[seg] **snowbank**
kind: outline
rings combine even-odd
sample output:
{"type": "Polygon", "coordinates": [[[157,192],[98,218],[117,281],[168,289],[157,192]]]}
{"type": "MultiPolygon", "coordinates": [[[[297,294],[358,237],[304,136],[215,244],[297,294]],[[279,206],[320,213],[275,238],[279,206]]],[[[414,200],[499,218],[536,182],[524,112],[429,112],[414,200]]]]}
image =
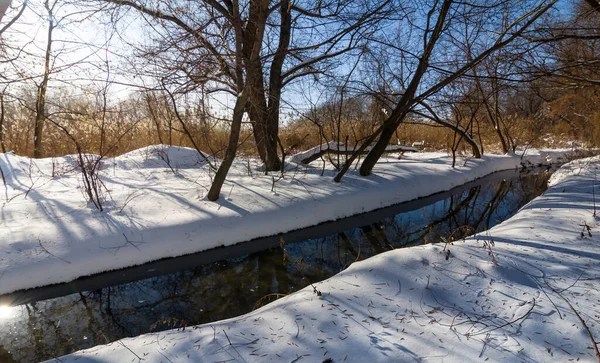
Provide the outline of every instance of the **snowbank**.
{"type": "MultiPolygon", "coordinates": [[[[450,158],[444,153],[421,153],[405,155],[401,161],[394,158],[383,159],[376,165],[373,176],[361,177],[354,171],[350,171],[340,184],[333,182],[334,170],[326,170],[323,177],[321,168],[297,164],[288,166],[288,172],[283,179],[255,172],[259,165],[236,162],[223,188],[222,196],[217,203],[204,199],[214,173],[199,154],[191,149],[158,145],[138,150],[103,162],[100,173],[103,187],[105,212],[100,212],[87,205],[81,179],[73,156],[49,159],[33,160],[8,153],[0,155],[0,163],[8,185],[0,190],[0,295],[23,289],[70,281],[79,277],[145,263],[167,257],[174,257],[281,233],[373,210],[445,190],[499,170],[513,169],[522,163],[518,156],[489,156],[475,160],[460,160],[457,168],[450,168],[450,158]]],[[[530,151],[526,159],[533,163],[545,162],[550,155],[559,155],[559,151],[530,151]]]]}
{"type": "MultiPolygon", "coordinates": [[[[600,337],[600,241],[599,220],[594,214],[596,176],[600,161],[598,157],[571,163],[561,169],[545,194],[529,203],[511,219],[480,235],[449,245],[437,244],[394,250],[354,264],[339,274],[243,316],[204,325],[144,335],[85,350],[60,358],[60,362],[153,361],[186,362],[222,361],[235,362],[345,362],[438,361],[450,362],[481,361],[521,361],[525,362],[564,361],[596,361],[593,339],[600,337]]],[[[490,158],[478,166],[496,163],[503,159],[490,158]]],[[[427,170],[419,160],[420,170],[427,170]]]]}

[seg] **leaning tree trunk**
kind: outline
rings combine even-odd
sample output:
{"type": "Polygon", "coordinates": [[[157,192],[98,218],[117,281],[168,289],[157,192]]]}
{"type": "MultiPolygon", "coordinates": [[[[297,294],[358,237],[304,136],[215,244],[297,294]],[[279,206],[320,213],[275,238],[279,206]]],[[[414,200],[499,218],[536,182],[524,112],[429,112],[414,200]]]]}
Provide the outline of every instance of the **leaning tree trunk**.
{"type": "Polygon", "coordinates": [[[456,125],[441,123],[443,125],[451,129],[457,134],[461,137],[460,138],[459,140],[463,140],[467,142],[471,147],[472,151],[474,157],[479,159],[482,155],[479,146],[474,139],[470,136],[466,130],[456,125]]]}
{"type": "Polygon", "coordinates": [[[216,201],[219,197],[223,184],[236,155],[241,128],[245,105],[246,101],[246,97],[243,95],[238,97],[234,109],[233,117],[230,132],[229,142],[225,154],[224,158],[214,178],[207,196],[210,201],[216,201]]]}
{"type": "Polygon", "coordinates": [[[375,144],[367,155],[363,161],[359,170],[361,176],[366,176],[371,174],[372,170],[376,163],[383,154],[391,139],[395,134],[397,128],[401,121],[404,119],[405,115],[404,115],[396,122],[392,122],[384,124],[379,138],[375,144]]]}
{"type": "Polygon", "coordinates": [[[268,6],[268,1],[264,0],[261,2],[252,2],[249,18],[253,19],[247,23],[245,29],[243,28],[238,6],[234,6],[232,15],[236,41],[236,80],[238,91],[237,99],[234,108],[229,140],[225,155],[218,169],[207,196],[209,200],[216,201],[219,197],[223,184],[236,155],[244,112],[251,98],[251,90],[255,84],[257,72],[252,71],[260,67],[260,51],[266,23],[268,6]],[[243,79],[243,72],[244,64],[247,70],[245,83],[243,79]],[[252,37],[245,37],[249,33],[253,33],[252,37]]]}
{"type": "Polygon", "coordinates": [[[480,149],[476,142],[472,139],[463,131],[459,129],[456,131],[462,138],[464,140],[471,146],[473,155],[475,158],[480,159],[482,156],[480,149]]]}
{"type": "MultiPolygon", "coordinates": [[[[410,109],[415,102],[415,94],[424,75],[428,68],[430,58],[436,43],[442,33],[444,26],[446,17],[452,4],[452,0],[445,0],[441,6],[435,26],[431,33],[430,37],[426,44],[421,58],[413,76],[405,92],[399,101],[389,118],[384,122],[380,136],[376,143],[365,158],[360,168],[360,175],[365,176],[371,174],[372,170],[376,163],[385,151],[385,149],[394,135],[397,128],[404,120],[410,109]]],[[[434,13],[435,7],[428,13],[428,21],[434,13]]]]}

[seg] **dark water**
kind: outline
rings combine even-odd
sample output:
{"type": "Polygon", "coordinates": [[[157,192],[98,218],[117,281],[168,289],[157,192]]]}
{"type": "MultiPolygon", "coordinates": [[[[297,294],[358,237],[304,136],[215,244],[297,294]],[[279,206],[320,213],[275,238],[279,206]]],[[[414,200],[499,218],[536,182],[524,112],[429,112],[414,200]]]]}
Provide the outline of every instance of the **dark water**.
{"type": "Polygon", "coordinates": [[[503,172],[438,195],[293,233],[247,243],[237,247],[220,249],[179,259],[172,259],[114,273],[99,275],[67,284],[0,297],[0,302],[16,302],[21,305],[0,309],[0,362],[30,362],[48,359],[93,346],[144,333],[215,321],[245,313],[280,296],[301,289],[310,283],[325,279],[348,267],[353,262],[396,248],[456,239],[487,229],[511,216],[522,206],[545,190],[550,172],[503,172]]]}

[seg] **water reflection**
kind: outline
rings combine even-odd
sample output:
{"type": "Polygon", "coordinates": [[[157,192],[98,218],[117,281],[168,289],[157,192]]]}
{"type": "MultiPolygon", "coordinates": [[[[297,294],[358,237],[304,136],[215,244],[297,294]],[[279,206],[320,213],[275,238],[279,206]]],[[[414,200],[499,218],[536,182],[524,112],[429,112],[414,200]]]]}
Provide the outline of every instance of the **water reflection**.
{"type": "Polygon", "coordinates": [[[292,243],[282,242],[280,246],[236,258],[199,266],[173,273],[92,291],[87,291],[10,308],[0,308],[0,362],[29,362],[47,359],[129,336],[218,320],[246,313],[258,305],[302,288],[312,282],[327,278],[357,261],[391,249],[445,240],[456,240],[474,232],[487,229],[511,216],[522,206],[544,190],[549,174],[525,175],[492,183],[483,183],[421,208],[384,218],[379,221],[323,237],[292,243]]]}

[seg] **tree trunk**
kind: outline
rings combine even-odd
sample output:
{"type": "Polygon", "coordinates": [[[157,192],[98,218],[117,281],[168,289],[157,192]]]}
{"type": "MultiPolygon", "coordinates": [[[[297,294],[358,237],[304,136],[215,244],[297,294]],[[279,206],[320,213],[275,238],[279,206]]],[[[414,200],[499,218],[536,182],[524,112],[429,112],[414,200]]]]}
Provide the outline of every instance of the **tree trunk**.
{"type": "Polygon", "coordinates": [[[476,142],[465,134],[463,130],[457,129],[456,132],[460,134],[463,139],[472,147],[472,152],[474,157],[480,159],[482,156],[481,152],[476,142]]]}
{"type": "Polygon", "coordinates": [[[253,128],[253,132],[258,152],[261,159],[264,163],[267,171],[278,171],[281,167],[281,163],[277,153],[278,127],[278,113],[274,122],[272,118],[273,116],[267,104],[263,82],[262,71],[259,69],[252,69],[253,74],[248,77],[254,79],[254,84],[250,90],[250,99],[248,107],[248,112],[253,128]]]}
{"type": "MultiPolygon", "coordinates": [[[[249,110],[249,114],[253,125],[253,131],[258,152],[261,159],[265,164],[266,171],[278,171],[283,167],[277,152],[279,137],[279,116],[281,96],[281,90],[283,86],[282,72],[283,64],[288,53],[291,36],[291,2],[287,0],[280,5],[280,17],[281,21],[278,47],[270,67],[268,96],[264,88],[264,81],[261,63],[254,69],[255,75],[249,110]]],[[[245,38],[245,42],[250,45],[254,40],[254,30],[250,26],[245,38]]]]}
{"type": "Polygon", "coordinates": [[[443,124],[444,126],[449,128],[453,130],[454,132],[460,136],[459,140],[459,144],[463,139],[465,141],[471,146],[473,155],[476,158],[481,158],[481,152],[478,145],[477,144],[467,132],[462,128],[457,125],[447,124],[443,124]]]}
{"type": "MultiPolygon", "coordinates": [[[[376,163],[383,154],[386,148],[400,123],[404,120],[409,110],[415,102],[415,95],[422,78],[427,70],[429,65],[429,60],[437,41],[443,32],[445,20],[452,4],[452,0],[445,0],[441,6],[439,14],[434,29],[432,29],[430,39],[425,43],[423,54],[412,78],[407,88],[389,118],[385,121],[379,138],[376,143],[365,158],[360,168],[360,175],[365,176],[369,175],[376,163]]],[[[435,12],[435,7],[433,7],[428,14],[428,22],[435,12]]]]}
{"type": "Polygon", "coordinates": [[[255,107],[248,103],[247,109],[248,115],[252,125],[253,134],[257,151],[262,162],[266,162],[267,157],[266,154],[266,147],[265,142],[266,138],[264,125],[261,121],[260,111],[255,107]]]}
{"type": "Polygon", "coordinates": [[[263,28],[261,16],[261,1],[251,1],[249,7],[248,20],[245,29],[241,38],[243,42],[242,51],[245,61],[246,74],[248,87],[248,99],[246,107],[253,129],[253,134],[260,159],[267,165],[268,158],[266,142],[267,138],[266,133],[266,117],[265,119],[267,105],[266,101],[262,68],[262,63],[260,60],[252,61],[252,54],[255,46],[258,40],[259,30],[263,28]]]}
{"type": "Polygon", "coordinates": [[[279,140],[279,117],[283,79],[282,74],[283,64],[288,53],[291,36],[291,26],[292,22],[291,9],[292,4],[290,0],[284,0],[280,6],[280,22],[281,20],[278,48],[272,62],[269,77],[269,86],[268,103],[266,124],[267,136],[267,152],[269,153],[270,165],[267,166],[267,170],[271,170],[276,171],[282,168],[281,162],[277,155],[277,147],[279,140]]]}
{"type": "Polygon", "coordinates": [[[3,153],[6,153],[6,149],[4,141],[4,129],[5,111],[4,98],[4,94],[0,94],[0,143],[1,149],[3,153]]]}
{"type": "Polygon", "coordinates": [[[163,141],[161,131],[160,118],[157,113],[154,105],[158,105],[158,98],[154,95],[148,92],[145,96],[146,101],[149,115],[156,129],[157,136],[160,144],[163,144],[163,141]]]}
{"type": "Polygon", "coordinates": [[[224,159],[218,169],[207,196],[210,201],[216,201],[219,197],[223,184],[236,155],[241,128],[243,115],[247,97],[240,95],[237,100],[235,105],[229,140],[224,159]]]}
{"type": "Polygon", "coordinates": [[[266,142],[267,160],[265,164],[266,170],[271,171],[279,171],[281,168],[281,160],[280,160],[277,152],[278,138],[278,129],[279,131],[278,122],[279,118],[277,114],[274,119],[268,113],[267,117],[266,128],[266,142]]]}
{"type": "MultiPolygon", "coordinates": [[[[236,84],[238,93],[236,103],[234,107],[229,142],[222,162],[218,169],[207,196],[210,201],[216,201],[219,197],[223,184],[236,155],[244,112],[252,98],[252,89],[256,82],[257,73],[252,70],[260,69],[260,51],[263,39],[269,2],[265,0],[251,2],[249,20],[245,29],[243,29],[239,11],[239,3],[234,0],[232,9],[233,25],[235,30],[236,44],[236,84]],[[245,83],[243,75],[244,66],[247,71],[245,83]]],[[[261,76],[258,81],[263,81],[261,76]]]]}
{"type": "Polygon", "coordinates": [[[366,176],[371,174],[372,170],[376,163],[383,154],[391,139],[394,135],[397,128],[404,116],[403,116],[396,122],[389,122],[384,125],[381,133],[378,140],[363,161],[359,170],[361,176],[366,176]]]}
{"type": "MultiPolygon", "coordinates": [[[[262,65],[260,61],[255,63],[246,65],[248,81],[252,80],[252,84],[249,85],[249,93],[247,107],[248,115],[252,124],[254,138],[260,159],[266,164],[268,159],[267,148],[267,129],[266,125],[267,103],[265,95],[264,82],[262,71],[262,65]]],[[[250,57],[251,47],[256,38],[246,35],[244,48],[246,57],[250,57]]]]}
{"type": "Polygon", "coordinates": [[[54,27],[52,11],[47,0],[46,0],[45,5],[49,18],[49,25],[47,37],[47,45],[45,55],[45,63],[43,79],[38,89],[36,104],[36,111],[34,137],[34,158],[41,158],[43,154],[42,144],[44,124],[46,115],[45,110],[45,104],[48,81],[49,81],[50,67],[50,60],[52,48],[52,36],[54,27]]]}

